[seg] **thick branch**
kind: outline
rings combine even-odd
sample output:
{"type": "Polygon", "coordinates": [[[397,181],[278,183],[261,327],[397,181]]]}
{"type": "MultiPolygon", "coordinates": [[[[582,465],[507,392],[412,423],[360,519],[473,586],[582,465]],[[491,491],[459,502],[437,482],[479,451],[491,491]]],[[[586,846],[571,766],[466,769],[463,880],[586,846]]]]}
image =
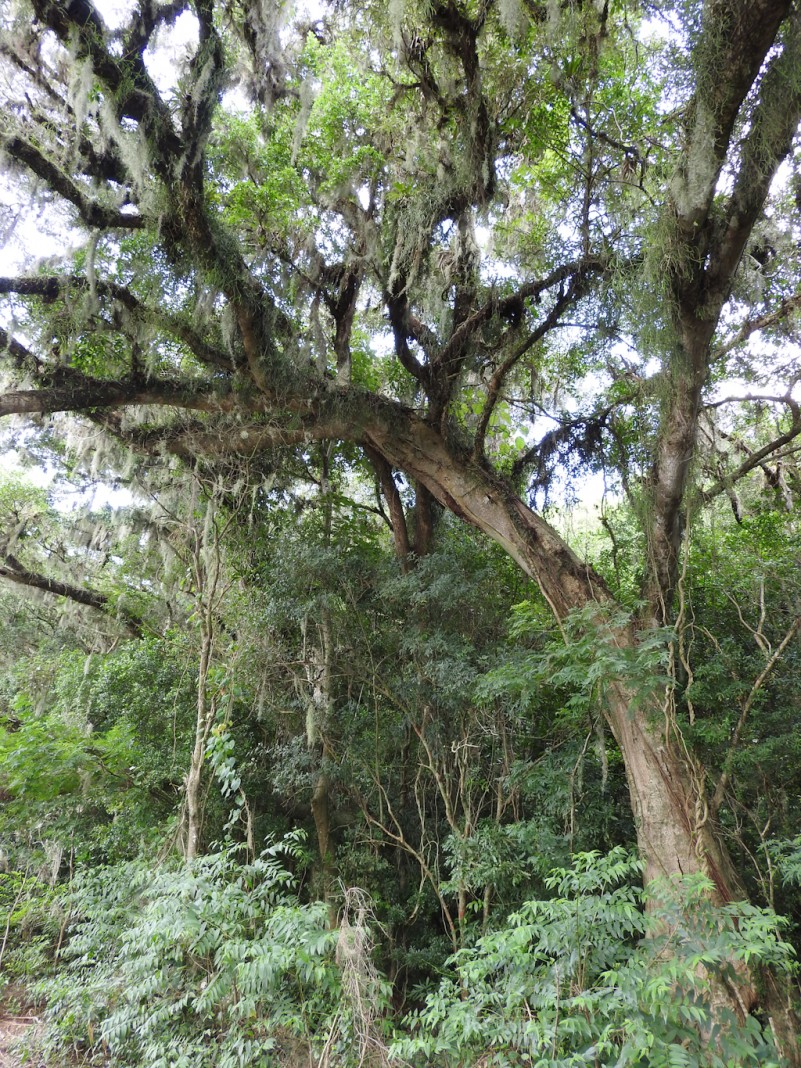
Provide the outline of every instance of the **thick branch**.
{"type": "Polygon", "coordinates": [[[454,0],[446,0],[433,7],[432,21],[444,30],[446,44],[450,52],[460,63],[464,72],[466,96],[464,102],[457,97],[453,98],[464,112],[462,125],[468,144],[468,155],[473,174],[474,196],[480,202],[486,201],[494,192],[496,183],[495,132],[482,88],[482,72],[477,43],[486,15],[487,8],[482,6],[476,18],[472,20],[463,14],[454,0]]]}
{"type": "MultiPolygon", "coordinates": [[[[695,447],[702,392],[707,380],[710,358],[709,346],[731,286],[731,277],[766,196],[773,173],[786,150],[786,121],[778,116],[775,136],[764,129],[774,109],[775,83],[786,78],[782,56],[769,67],[753,119],[753,143],[747,143],[738,168],[732,200],[730,236],[714,242],[712,202],[737,119],[748,119],[741,111],[791,6],[788,0],[722,0],[705,8],[706,23],[695,55],[700,74],[690,113],[692,120],[681,162],[671,183],[670,222],[678,255],[666,281],[671,291],[675,343],[666,355],[668,392],[649,486],[651,523],[647,533],[649,558],[643,593],[653,619],[664,620],[669,613],[674,594],[683,524],[682,508],[695,447]],[[768,150],[767,158],[756,171],[754,155],[759,145],[768,150]]],[[[801,101],[790,97],[789,110],[796,125],[801,101]]]]}
{"type": "Polygon", "coordinates": [[[696,245],[705,227],[720,171],[728,151],[731,136],[741,108],[775,39],[780,26],[792,7],[791,0],[721,0],[717,3],[705,5],[702,35],[695,52],[695,61],[700,71],[697,88],[688,110],[690,118],[686,145],[681,162],[671,182],[671,192],[676,219],[681,236],[692,245],[696,245]]]}
{"type": "Polygon", "coordinates": [[[193,386],[175,382],[157,381],[144,384],[127,381],[110,381],[95,379],[64,368],[53,372],[51,378],[53,384],[40,389],[9,391],[0,395],[0,416],[16,414],[48,414],[56,412],[84,411],[100,408],[115,408],[149,405],[172,407],[211,412],[242,410],[242,399],[216,392],[208,386],[193,386]]]}
{"type": "MultiPolygon", "coordinates": [[[[162,329],[182,341],[201,362],[229,371],[234,370],[231,358],[226,352],[211,345],[196,331],[178,316],[144,305],[128,287],[98,279],[94,288],[97,295],[109,297],[150,324],[162,329]]],[[[37,296],[48,303],[67,298],[71,290],[87,291],[91,288],[88,279],[78,275],[60,275],[56,276],[34,276],[0,277],[0,295],[13,293],[23,296],[37,296]]]]}
{"type": "Polygon", "coordinates": [[[589,259],[562,265],[551,272],[544,278],[530,281],[519,287],[514,293],[502,298],[492,298],[463,322],[454,332],[447,343],[437,355],[437,363],[447,363],[452,357],[482,325],[494,317],[509,319],[519,317],[525,301],[533,299],[537,301],[548,290],[572,278],[581,279],[603,270],[606,265],[601,259],[589,259]]]}
{"type": "Polygon", "coordinates": [[[0,352],[6,352],[10,355],[18,370],[24,373],[40,373],[42,365],[37,357],[28,349],[4,330],[0,328],[0,352]]]}
{"type": "Polygon", "coordinates": [[[393,332],[395,353],[403,367],[419,382],[429,391],[431,384],[430,367],[420,362],[413,354],[408,344],[408,338],[412,335],[417,341],[417,336],[410,326],[408,304],[405,295],[393,296],[385,293],[385,299],[393,332]]]}
{"type": "Polygon", "coordinates": [[[76,586],[27,570],[12,556],[6,556],[4,562],[0,564],[0,577],[22,586],[42,591],[52,595],[65,598],[100,611],[117,619],[122,623],[132,636],[140,638],[143,634],[143,625],[141,619],[122,607],[111,603],[108,596],[96,591],[76,586]]]}
{"type": "Polygon", "coordinates": [[[797,75],[801,64],[801,11],[796,10],[788,20],[783,50],[772,61],[760,84],[758,101],[751,119],[750,128],[743,149],[733,192],[729,200],[725,223],[720,236],[713,244],[706,282],[707,298],[720,305],[728,296],[733,276],[754,225],[761,211],[779,165],[788,155],[801,118],[801,81],[797,75]]]}
{"type": "Polygon", "coordinates": [[[363,423],[362,440],[376,449],[393,465],[420,482],[443,507],[486,534],[499,545],[537,582],[557,618],[561,619],[575,607],[594,601],[600,605],[610,602],[610,595],[600,577],[587,565],[581,562],[565,542],[546,522],[527,507],[505,481],[492,473],[484,466],[455,451],[438,431],[407,409],[372,397],[369,403],[370,413],[363,423]]]}
{"type": "Polygon", "coordinates": [[[335,324],[334,349],[336,357],[337,373],[338,380],[345,385],[351,380],[351,353],[350,344],[353,324],[360,290],[363,278],[362,272],[353,266],[342,266],[337,273],[337,284],[336,295],[322,293],[335,324]]]}
{"type": "Polygon", "coordinates": [[[242,422],[242,405],[217,410],[235,412],[235,418],[204,421],[184,418],[178,423],[158,428],[124,427],[114,411],[92,413],[94,420],[136,451],[156,456],[173,455],[189,461],[214,461],[231,456],[253,459],[261,454],[318,441],[349,440],[361,444],[364,440],[348,418],[348,408],[337,403],[339,397],[333,403],[314,409],[299,402],[297,411],[270,412],[269,419],[258,415],[257,405],[252,410],[255,414],[251,422],[242,422]]]}
{"type": "Polygon", "coordinates": [[[189,247],[199,265],[223,281],[223,289],[235,312],[251,377],[258,386],[268,385],[267,364],[272,364],[273,375],[278,368],[271,329],[281,316],[247,266],[237,246],[218,218],[210,219],[203,194],[201,159],[218,90],[223,59],[221,44],[212,26],[210,5],[201,3],[197,8],[201,31],[201,43],[191,63],[191,76],[197,88],[184,108],[185,137],[178,136],[170,111],[147,72],[141,53],[113,56],[107,46],[102,21],[89,0],[73,0],[66,6],[54,0],[34,0],[35,14],[69,46],[77,46],[78,55],[89,59],[97,76],[111,89],[118,118],[133,118],[142,126],[154,171],[169,193],[171,211],[165,214],[164,229],[169,252],[170,245],[189,247]]]}
{"type": "Polygon", "coordinates": [[[160,6],[152,0],[143,0],[134,11],[132,21],[125,35],[125,52],[130,56],[137,56],[143,63],[143,57],[152,36],[156,29],[164,25],[172,25],[178,17],[186,8],[186,0],[173,0],[160,6]]]}
{"type": "Polygon", "coordinates": [[[105,26],[91,0],[70,0],[69,4],[54,0],[34,0],[33,6],[37,17],[54,32],[68,48],[71,43],[77,47],[77,56],[89,59],[96,74],[112,91],[117,114],[144,124],[158,149],[163,163],[162,178],[167,169],[166,162],[170,157],[174,160],[180,157],[181,146],[168,109],[146,69],[141,55],[134,51],[119,57],[112,55],[107,47],[105,26]]]}
{"type": "Polygon", "coordinates": [[[121,212],[103,205],[87,196],[82,188],[71,179],[36,147],[18,136],[2,137],[2,149],[12,158],[25,165],[38,177],[47,183],[48,187],[76,207],[83,221],[90,227],[101,229],[126,229],[131,230],[144,228],[145,221],[141,215],[121,212]]]}
{"type": "Polygon", "coordinates": [[[274,410],[266,397],[219,396],[207,390],[194,392],[170,383],[155,383],[146,387],[96,381],[76,376],[76,385],[7,395],[0,402],[0,413],[88,409],[102,424],[102,408],[109,410],[108,426],[134,448],[155,454],[171,453],[194,461],[229,456],[253,457],[264,451],[327,439],[344,440],[371,447],[389,463],[419,482],[446,509],[478,529],[502,546],[540,586],[558,619],[591,600],[604,605],[611,598],[601,578],[575,555],[558,533],[521,501],[508,483],[449,444],[439,432],[405,406],[355,387],[329,386],[316,396],[296,395],[282,411],[274,410]],[[123,428],[112,419],[115,408],[138,404],[171,405],[214,413],[232,412],[237,420],[195,421],[158,429],[123,428]],[[249,423],[241,421],[244,414],[253,417],[249,423]]]}

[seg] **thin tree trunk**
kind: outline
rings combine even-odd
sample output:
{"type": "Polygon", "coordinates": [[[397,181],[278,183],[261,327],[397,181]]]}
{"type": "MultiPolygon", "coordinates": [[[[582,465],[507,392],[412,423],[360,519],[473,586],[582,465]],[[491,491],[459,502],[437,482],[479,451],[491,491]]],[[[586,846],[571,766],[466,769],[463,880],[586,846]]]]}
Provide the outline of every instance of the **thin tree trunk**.
{"type": "Polygon", "coordinates": [[[213,643],[213,637],[208,628],[203,626],[198,676],[197,708],[195,738],[189,768],[185,782],[185,822],[184,855],[187,861],[193,860],[198,853],[201,839],[202,817],[202,772],[206,746],[212,718],[208,702],[207,682],[213,643]]]}
{"type": "MultiPolygon", "coordinates": [[[[316,634],[308,639],[309,622],[304,623],[304,659],[308,686],[311,692],[307,712],[307,745],[317,756],[319,764],[310,804],[319,851],[323,899],[327,905],[331,927],[336,925],[336,910],[333,893],[336,867],[333,842],[331,835],[331,813],[330,780],[326,768],[329,757],[327,735],[333,703],[333,667],[334,645],[332,622],[328,609],[324,604],[314,627],[316,634]]],[[[328,451],[324,449],[321,468],[320,493],[324,516],[323,538],[326,544],[330,543],[332,519],[332,504],[330,493],[328,451]]]]}
{"type": "MultiPolygon", "coordinates": [[[[209,694],[209,673],[214,652],[215,638],[215,616],[228,587],[223,581],[221,547],[222,539],[234,516],[228,517],[221,531],[217,524],[216,502],[212,499],[206,502],[204,521],[202,529],[191,523],[187,529],[190,548],[186,560],[192,571],[200,634],[200,643],[198,669],[195,737],[185,784],[183,849],[186,861],[192,861],[200,849],[203,814],[202,797],[202,774],[207,742],[215,716],[214,704],[209,694]]],[[[193,498],[192,513],[196,506],[193,498]]]]}
{"type": "Polygon", "coordinates": [[[310,804],[319,851],[323,898],[328,906],[332,924],[336,919],[336,912],[333,900],[333,891],[335,875],[335,849],[331,834],[330,779],[326,770],[329,753],[326,737],[332,701],[331,672],[332,649],[330,620],[325,611],[320,625],[321,647],[306,652],[308,663],[307,672],[312,692],[307,717],[307,744],[318,756],[319,764],[310,804]]]}

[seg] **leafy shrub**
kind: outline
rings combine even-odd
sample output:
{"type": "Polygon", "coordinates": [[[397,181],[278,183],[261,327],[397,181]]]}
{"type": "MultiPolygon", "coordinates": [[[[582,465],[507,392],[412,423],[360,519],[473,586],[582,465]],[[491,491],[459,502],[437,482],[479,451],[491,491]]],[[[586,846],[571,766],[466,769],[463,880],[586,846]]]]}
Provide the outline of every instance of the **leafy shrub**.
{"type": "Polygon", "coordinates": [[[303,851],[299,834],[293,834],[270,846],[252,863],[240,863],[233,847],[198,859],[192,865],[153,873],[138,863],[97,870],[77,880],[71,903],[76,917],[67,951],[69,965],[55,978],[41,985],[47,999],[49,1025],[45,1052],[52,1055],[79,1049],[91,1060],[121,1068],[204,1068],[278,1064],[300,1054],[307,1061],[312,1050],[347,1032],[340,971],[335,960],[337,932],[329,930],[325,904],[299,904],[293,878],[283,863],[303,851]]]}
{"type": "Polygon", "coordinates": [[[27,980],[46,971],[59,935],[63,918],[55,892],[47,882],[30,872],[0,871],[0,990],[5,982],[18,979],[27,980]]]}
{"type": "Polygon", "coordinates": [[[653,888],[660,904],[645,915],[645,894],[636,884],[641,864],[620,848],[605,857],[595,853],[577,854],[572,867],[554,870],[545,883],[556,896],[527,903],[500,929],[450,958],[454,971],[427,999],[424,1007],[407,1018],[410,1034],[397,1037],[392,1053],[416,1065],[463,1066],[474,1064],[550,1068],[585,1065],[643,1068],[673,1068],[775,1065],[778,1060],[769,1034],[753,1016],[743,1026],[720,1010],[711,1011],[717,983],[734,967],[760,962],[787,968],[793,950],[779,939],[774,914],[741,903],[715,909],[709,902],[707,880],[694,878],[653,888]]]}

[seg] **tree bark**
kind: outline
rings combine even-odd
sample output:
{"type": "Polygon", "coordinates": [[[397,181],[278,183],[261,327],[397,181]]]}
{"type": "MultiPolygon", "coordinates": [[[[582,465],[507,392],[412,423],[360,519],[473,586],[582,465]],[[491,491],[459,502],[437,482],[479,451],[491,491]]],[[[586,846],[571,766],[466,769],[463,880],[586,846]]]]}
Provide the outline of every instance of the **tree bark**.
{"type": "Polygon", "coordinates": [[[51,595],[64,598],[100,611],[110,617],[118,620],[132,637],[142,637],[144,633],[142,621],[132,613],[120,606],[114,606],[107,595],[85,587],[78,587],[73,584],[53,579],[39,573],[29,571],[12,555],[6,554],[4,562],[0,562],[0,577],[19,585],[44,592],[51,595]]]}
{"type": "MultiPolygon", "coordinates": [[[[309,748],[316,756],[318,764],[310,805],[318,846],[323,899],[328,907],[329,921],[332,928],[336,927],[337,915],[333,892],[335,873],[334,844],[331,837],[331,784],[327,769],[330,752],[328,734],[334,699],[333,687],[334,649],[333,627],[328,606],[322,604],[318,620],[313,623],[314,634],[309,636],[309,619],[303,624],[304,662],[309,694],[307,710],[306,739],[309,748]]],[[[332,505],[329,471],[329,452],[327,448],[322,452],[320,478],[320,503],[323,510],[323,538],[326,545],[331,545],[332,505]]]]}
{"type": "MultiPolygon", "coordinates": [[[[708,819],[703,779],[684,748],[671,709],[664,709],[655,701],[636,702],[626,679],[610,680],[606,713],[610,728],[623,755],[640,850],[646,864],[646,879],[705,872],[715,885],[717,901],[724,903],[744,896],[725,848],[708,819]]],[[[601,577],[586,563],[580,560],[554,529],[534,512],[499,479],[473,460],[453,456],[438,434],[424,423],[410,420],[404,433],[396,420],[391,436],[374,427],[369,437],[396,464],[423,482],[434,497],[444,506],[500,544],[537,584],[559,623],[572,611],[595,605],[598,623],[608,628],[608,614],[618,606],[601,577]]],[[[614,641],[623,649],[637,649],[637,636],[634,624],[614,629],[614,641]]]]}
{"type": "MultiPolygon", "coordinates": [[[[696,765],[684,744],[670,702],[664,706],[655,699],[639,701],[627,679],[613,679],[607,689],[606,718],[623,757],[639,850],[645,864],[644,881],[703,874],[712,882],[712,903],[720,905],[747,898],[718,828],[710,818],[702,769],[696,765]]],[[[468,458],[455,455],[432,428],[410,417],[403,430],[396,419],[390,434],[375,424],[368,433],[369,441],[393,463],[421,481],[437,501],[501,545],[537,583],[559,623],[571,611],[595,605],[601,625],[616,602],[599,575],[576,556],[560,535],[487,469],[468,458]]],[[[787,1064],[796,1068],[801,1064],[797,1040],[801,1027],[797,1012],[798,992],[788,978],[738,966],[736,987],[722,981],[715,996],[739,1018],[760,1007],[769,1015],[778,1047],[787,1064]]],[[[614,629],[614,639],[621,649],[636,650],[637,638],[634,624],[614,629]]]]}

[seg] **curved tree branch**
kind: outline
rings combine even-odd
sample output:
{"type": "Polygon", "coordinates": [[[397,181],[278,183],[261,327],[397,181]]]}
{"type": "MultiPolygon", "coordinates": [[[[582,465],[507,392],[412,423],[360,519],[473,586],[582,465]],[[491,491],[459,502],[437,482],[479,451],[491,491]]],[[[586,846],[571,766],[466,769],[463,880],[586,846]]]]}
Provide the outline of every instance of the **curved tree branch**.
{"type": "Polygon", "coordinates": [[[97,591],[78,586],[33,572],[25,568],[12,555],[6,555],[0,566],[0,577],[20,586],[41,591],[98,610],[118,620],[133,637],[142,637],[144,633],[144,625],[141,618],[118,604],[114,605],[108,596],[97,591]]]}
{"type": "MultiPolygon", "coordinates": [[[[789,408],[792,416],[791,424],[787,431],[753,452],[733,471],[699,492],[698,496],[705,504],[719,495],[728,491],[741,479],[750,472],[761,465],[783,447],[801,435],[801,405],[792,398],[786,396],[779,398],[770,398],[786,404],[789,408]]],[[[746,401],[752,398],[745,397],[738,400],[746,401]]],[[[721,400],[720,404],[729,403],[721,400]]]]}
{"type": "Polygon", "coordinates": [[[0,146],[9,157],[26,166],[64,199],[73,205],[86,225],[92,228],[137,230],[144,228],[145,220],[141,215],[119,211],[101,204],[87,196],[82,189],[34,145],[18,136],[5,136],[0,139],[0,146]]]}
{"type": "MultiPolygon", "coordinates": [[[[97,279],[94,285],[94,293],[110,298],[147,323],[168,333],[184,343],[201,362],[226,371],[234,370],[233,361],[227,352],[214,346],[179,316],[145,304],[126,286],[97,279]]],[[[0,277],[0,294],[35,295],[47,303],[68,299],[71,291],[87,292],[92,288],[87,277],[74,275],[0,277]]]]}
{"type": "Polygon", "coordinates": [[[801,307],[801,291],[782,301],[778,308],[773,311],[744,322],[733,337],[713,351],[709,361],[714,364],[755,333],[769,328],[791,318],[801,307]]]}

